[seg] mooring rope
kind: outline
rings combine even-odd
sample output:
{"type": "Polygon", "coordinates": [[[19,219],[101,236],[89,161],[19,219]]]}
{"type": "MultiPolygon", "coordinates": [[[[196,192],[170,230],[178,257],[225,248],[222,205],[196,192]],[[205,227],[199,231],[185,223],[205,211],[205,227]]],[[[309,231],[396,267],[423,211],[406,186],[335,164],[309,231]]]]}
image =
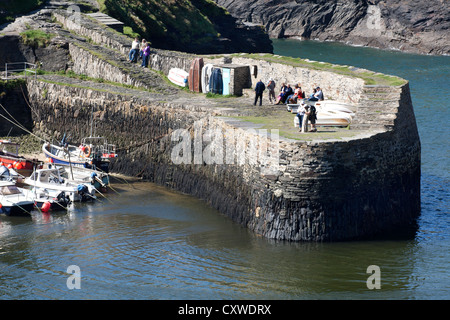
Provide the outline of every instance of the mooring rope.
{"type": "Polygon", "coordinates": [[[27,129],[23,126],[8,112],[4,106],[0,103],[0,106],[13,120],[7,118],[5,115],[1,114],[0,115],[2,117],[6,120],[15,125],[29,134],[35,137],[40,140],[45,142],[46,140],[38,136],[32,132],[27,129]]]}

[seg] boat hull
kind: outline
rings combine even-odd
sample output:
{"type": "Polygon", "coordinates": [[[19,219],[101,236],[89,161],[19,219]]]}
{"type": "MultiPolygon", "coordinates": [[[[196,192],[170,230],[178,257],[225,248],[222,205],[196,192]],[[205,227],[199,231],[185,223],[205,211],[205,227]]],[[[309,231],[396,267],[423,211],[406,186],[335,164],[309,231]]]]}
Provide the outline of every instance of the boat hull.
{"type": "MultiPolygon", "coordinates": [[[[50,163],[63,165],[67,166],[71,166],[83,168],[87,168],[91,169],[95,167],[105,172],[109,172],[109,160],[97,161],[95,165],[91,163],[95,161],[91,158],[80,159],[79,155],[74,154],[69,158],[68,156],[64,157],[56,154],[57,153],[62,153],[61,151],[62,149],[50,144],[44,144],[42,150],[45,156],[50,163]]],[[[68,149],[77,150],[77,147],[72,146],[68,149]]]]}
{"type": "Polygon", "coordinates": [[[83,192],[79,192],[76,187],[68,187],[49,184],[44,184],[40,183],[35,186],[26,179],[25,178],[25,183],[30,186],[36,187],[36,192],[40,193],[44,193],[48,192],[50,197],[55,198],[63,191],[69,198],[71,202],[85,202],[95,200],[96,196],[92,192],[88,191],[83,192]]]}
{"type": "Polygon", "coordinates": [[[213,64],[205,64],[203,68],[202,69],[201,80],[202,92],[204,93],[208,93],[210,90],[209,83],[209,79],[210,79],[213,66],[213,64]]]}
{"type": "MultiPolygon", "coordinates": [[[[351,124],[351,117],[341,116],[323,115],[325,114],[319,115],[318,113],[316,121],[316,126],[321,126],[342,127],[346,127],[351,124]]],[[[299,126],[299,121],[297,116],[295,116],[294,119],[294,126],[297,127],[299,126]]]]}
{"type": "Polygon", "coordinates": [[[13,169],[21,175],[25,176],[29,176],[36,166],[37,168],[41,167],[41,164],[28,159],[18,157],[14,157],[2,155],[0,155],[0,164],[13,169]]]}
{"type": "Polygon", "coordinates": [[[202,87],[201,75],[203,66],[204,66],[203,58],[197,58],[193,60],[189,73],[189,79],[188,77],[189,87],[190,91],[198,92],[202,91],[201,87],[202,87]]]}
{"type": "Polygon", "coordinates": [[[34,207],[34,203],[32,202],[28,202],[24,203],[18,204],[8,206],[3,204],[0,208],[0,213],[2,213],[8,216],[30,216],[30,212],[32,211],[34,207]]]}
{"type": "Polygon", "coordinates": [[[56,197],[51,195],[47,192],[41,193],[34,189],[22,189],[23,194],[29,199],[34,202],[34,207],[39,209],[43,207],[46,202],[50,203],[50,210],[53,211],[64,210],[68,207],[71,202],[70,197],[66,196],[65,193],[59,193],[56,197]]]}
{"type": "Polygon", "coordinates": [[[177,68],[171,68],[168,75],[168,79],[173,83],[177,85],[182,87],[186,87],[189,74],[185,71],[181,69],[177,68]]]}

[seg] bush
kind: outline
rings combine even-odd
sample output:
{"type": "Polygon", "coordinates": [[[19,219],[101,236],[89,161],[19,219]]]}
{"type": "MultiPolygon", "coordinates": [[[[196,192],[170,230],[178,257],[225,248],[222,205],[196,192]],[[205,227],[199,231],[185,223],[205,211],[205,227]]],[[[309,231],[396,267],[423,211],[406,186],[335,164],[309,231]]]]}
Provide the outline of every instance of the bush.
{"type": "Polygon", "coordinates": [[[50,41],[54,36],[53,34],[47,33],[41,30],[28,30],[20,34],[24,43],[25,44],[31,46],[35,48],[40,47],[44,47],[50,43],[50,41]]]}
{"type": "Polygon", "coordinates": [[[123,29],[123,34],[124,34],[133,38],[140,38],[140,35],[138,33],[134,32],[132,28],[128,26],[124,26],[123,29]]]}

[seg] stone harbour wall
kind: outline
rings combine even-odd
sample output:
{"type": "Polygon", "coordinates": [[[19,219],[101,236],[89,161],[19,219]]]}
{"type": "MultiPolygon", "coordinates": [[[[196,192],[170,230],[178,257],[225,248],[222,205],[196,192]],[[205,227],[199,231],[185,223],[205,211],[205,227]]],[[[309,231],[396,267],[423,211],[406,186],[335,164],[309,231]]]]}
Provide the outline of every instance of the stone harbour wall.
{"type": "MultiPolygon", "coordinates": [[[[304,91],[308,94],[312,93],[312,89],[319,86],[324,90],[325,98],[355,104],[360,100],[364,84],[363,79],[329,72],[297,67],[283,63],[271,62],[260,59],[245,58],[238,55],[223,55],[219,56],[195,55],[185,53],[152,48],[149,67],[168,75],[170,68],[180,68],[188,72],[192,62],[196,57],[202,57],[205,64],[209,63],[223,67],[230,66],[238,78],[231,89],[231,93],[242,94],[242,89],[254,88],[260,78],[266,83],[272,78],[277,84],[276,90],[280,89],[283,82],[292,86],[299,83],[304,91]],[[251,68],[256,67],[256,72],[252,73],[245,69],[239,69],[238,66],[251,68]]],[[[95,44],[111,48],[120,52],[124,58],[128,56],[132,41],[129,37],[103,27],[96,21],[83,15],[75,19],[63,10],[54,12],[53,16],[66,28],[92,40],[95,44]]],[[[75,45],[71,45],[71,55],[75,62],[75,71],[93,77],[101,77],[113,81],[125,84],[142,85],[139,81],[131,79],[129,75],[122,71],[118,72],[114,67],[104,67],[105,61],[95,63],[95,60],[102,60],[97,57],[87,57],[90,51],[84,50],[80,53],[80,44],[76,50],[75,45]]]]}
{"type": "Polygon", "coordinates": [[[79,20],[70,20],[65,11],[53,15],[67,29],[82,36],[70,36],[68,51],[71,57],[71,67],[73,72],[133,87],[128,87],[51,75],[45,75],[27,81],[27,94],[35,133],[59,141],[64,133],[70,133],[73,142],[89,134],[92,113],[94,117],[95,131],[117,145],[119,157],[112,162],[111,171],[141,178],[199,198],[241,225],[266,238],[291,241],[339,241],[414,232],[420,211],[420,143],[408,83],[398,86],[365,85],[361,78],[294,66],[240,55],[203,56],[205,64],[245,66],[250,88],[261,78],[264,82],[273,77],[279,87],[282,81],[294,85],[300,82],[306,92],[316,86],[323,87],[326,98],[354,104],[356,115],[351,125],[355,135],[326,140],[292,140],[277,136],[276,132],[262,130],[256,125],[232,117],[241,112],[238,103],[250,103],[244,99],[215,103],[204,99],[203,95],[183,92],[165,83],[156,70],[167,75],[170,68],[177,67],[188,71],[195,56],[178,52],[153,49],[149,69],[132,69],[126,60],[131,40],[99,25],[82,14],[79,20]]]}
{"type": "Polygon", "coordinates": [[[246,152],[241,164],[236,156],[238,147],[232,150],[233,161],[222,163],[208,163],[204,158],[198,163],[194,163],[196,154],[195,137],[203,137],[198,147],[204,155],[220,149],[227,151],[227,141],[216,138],[206,139],[207,129],[213,129],[221,133],[217,135],[238,142],[248,150],[267,141],[258,129],[245,126],[231,118],[223,117],[207,108],[153,101],[149,99],[86,88],[73,87],[36,80],[28,82],[29,97],[38,112],[33,112],[36,132],[57,136],[69,131],[75,141],[88,133],[91,111],[94,109],[96,130],[119,146],[119,158],[112,164],[112,171],[140,177],[202,199],[234,221],[267,238],[294,241],[334,241],[364,238],[414,229],[414,222],[420,212],[420,146],[409,97],[409,85],[393,88],[390,94],[397,96],[398,106],[396,117],[380,130],[347,140],[302,142],[283,139],[271,141],[267,154],[280,153],[276,170],[267,170],[267,163],[254,152],[246,152]],[[174,163],[173,150],[184,140],[174,135],[178,128],[188,133],[191,159],[188,163],[174,163]]]}

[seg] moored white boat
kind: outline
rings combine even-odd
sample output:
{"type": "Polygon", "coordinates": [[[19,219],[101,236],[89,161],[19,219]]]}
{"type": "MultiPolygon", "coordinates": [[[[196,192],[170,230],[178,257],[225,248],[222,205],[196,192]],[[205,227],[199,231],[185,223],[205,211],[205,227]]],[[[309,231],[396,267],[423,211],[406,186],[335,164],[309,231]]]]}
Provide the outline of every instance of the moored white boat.
{"type": "Polygon", "coordinates": [[[52,164],[48,164],[48,168],[54,168],[59,170],[59,173],[62,178],[75,181],[82,184],[89,184],[93,185],[97,189],[104,188],[109,185],[109,176],[107,173],[97,170],[88,168],[72,166],[73,165],[52,164]]]}
{"type": "Polygon", "coordinates": [[[105,138],[101,137],[87,137],[82,139],[81,143],[78,147],[63,142],[61,147],[47,142],[43,144],[42,150],[44,154],[49,160],[49,162],[56,164],[69,165],[80,167],[95,169],[98,169],[105,172],[109,172],[109,167],[110,159],[117,157],[115,150],[115,145],[108,144],[105,138]]]}
{"type": "Polygon", "coordinates": [[[58,169],[53,168],[51,169],[40,169],[35,171],[28,177],[24,179],[24,184],[36,188],[36,192],[48,192],[49,196],[53,197],[57,197],[61,192],[65,192],[65,196],[66,194],[72,202],[82,202],[96,199],[95,192],[96,190],[94,186],[90,184],[84,184],[68,179],[62,177],[58,169]]]}
{"type": "Polygon", "coordinates": [[[30,216],[30,212],[34,207],[34,202],[25,195],[20,188],[17,187],[14,182],[10,181],[0,181],[0,213],[4,213],[8,216],[30,216]]]}

